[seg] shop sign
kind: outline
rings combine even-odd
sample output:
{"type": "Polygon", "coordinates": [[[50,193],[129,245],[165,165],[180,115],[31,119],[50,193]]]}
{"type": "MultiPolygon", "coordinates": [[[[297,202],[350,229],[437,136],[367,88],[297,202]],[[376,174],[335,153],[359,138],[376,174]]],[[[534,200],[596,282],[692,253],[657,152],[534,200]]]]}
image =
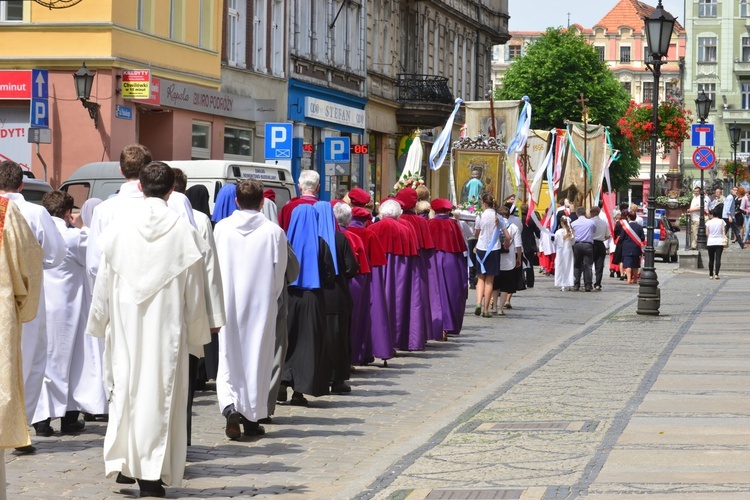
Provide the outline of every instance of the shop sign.
{"type": "Polygon", "coordinates": [[[357,128],[364,129],[366,122],[366,114],[365,110],[343,105],[328,101],[307,96],[305,99],[305,117],[357,128]]]}
{"type": "Polygon", "coordinates": [[[0,72],[0,99],[31,99],[32,95],[32,70],[4,70],[0,72]]]}
{"type": "Polygon", "coordinates": [[[259,100],[181,83],[165,80],[161,80],[160,105],[204,113],[253,121],[270,121],[268,117],[275,118],[276,110],[276,100],[259,100]]]}
{"type": "Polygon", "coordinates": [[[148,99],[151,94],[151,74],[150,70],[122,70],[122,84],[121,93],[123,98],[128,99],[148,99]]]}

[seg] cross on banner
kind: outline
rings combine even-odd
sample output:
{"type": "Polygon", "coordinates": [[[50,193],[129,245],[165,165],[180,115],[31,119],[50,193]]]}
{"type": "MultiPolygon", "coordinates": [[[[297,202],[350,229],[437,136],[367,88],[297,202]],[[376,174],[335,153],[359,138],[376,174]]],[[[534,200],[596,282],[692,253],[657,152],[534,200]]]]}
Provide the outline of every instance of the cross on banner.
{"type": "Polygon", "coordinates": [[[587,125],[588,117],[588,108],[585,104],[590,100],[587,98],[585,98],[584,93],[580,93],[580,99],[577,99],[576,102],[580,103],[582,108],[582,121],[584,124],[584,126],[587,125]]]}

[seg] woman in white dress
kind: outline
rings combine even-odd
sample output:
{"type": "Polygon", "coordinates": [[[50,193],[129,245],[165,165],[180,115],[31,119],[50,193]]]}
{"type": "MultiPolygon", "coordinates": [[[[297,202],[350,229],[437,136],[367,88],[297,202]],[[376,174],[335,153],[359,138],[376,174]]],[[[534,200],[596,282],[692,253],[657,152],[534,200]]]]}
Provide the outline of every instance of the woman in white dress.
{"type": "Polygon", "coordinates": [[[561,228],[555,232],[555,246],[556,250],[555,261],[555,287],[561,287],[561,291],[565,291],[566,287],[569,289],[574,286],[574,261],[573,246],[575,239],[573,231],[570,225],[570,219],[567,217],[562,217],[561,222],[561,228]]]}

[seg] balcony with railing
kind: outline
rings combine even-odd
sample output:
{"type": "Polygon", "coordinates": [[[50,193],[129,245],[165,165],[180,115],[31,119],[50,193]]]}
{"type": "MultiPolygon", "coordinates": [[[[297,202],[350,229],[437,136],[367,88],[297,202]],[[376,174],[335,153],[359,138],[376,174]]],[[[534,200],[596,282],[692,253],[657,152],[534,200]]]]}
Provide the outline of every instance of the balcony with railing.
{"type": "Polygon", "coordinates": [[[399,125],[431,128],[443,124],[449,116],[453,108],[454,98],[448,86],[448,78],[436,76],[419,74],[398,74],[398,100],[401,104],[401,108],[397,112],[397,120],[399,125]]]}

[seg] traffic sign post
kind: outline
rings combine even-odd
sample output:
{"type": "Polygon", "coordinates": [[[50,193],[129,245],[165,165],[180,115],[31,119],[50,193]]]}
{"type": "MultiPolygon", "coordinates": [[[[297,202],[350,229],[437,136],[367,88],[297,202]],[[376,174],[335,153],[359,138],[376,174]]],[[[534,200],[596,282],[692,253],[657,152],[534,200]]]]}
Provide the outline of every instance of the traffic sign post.
{"type": "Polygon", "coordinates": [[[715,165],[716,159],[714,151],[710,148],[705,146],[697,147],[692,156],[693,163],[696,168],[703,170],[707,170],[711,168],[715,165]]]}
{"type": "Polygon", "coordinates": [[[31,87],[30,124],[30,128],[49,128],[49,112],[48,89],[48,70],[43,70],[35,69],[31,71],[31,87]]]}
{"type": "Polygon", "coordinates": [[[293,141],[292,124],[288,123],[266,123],[265,128],[265,160],[292,160],[293,141]]]}

